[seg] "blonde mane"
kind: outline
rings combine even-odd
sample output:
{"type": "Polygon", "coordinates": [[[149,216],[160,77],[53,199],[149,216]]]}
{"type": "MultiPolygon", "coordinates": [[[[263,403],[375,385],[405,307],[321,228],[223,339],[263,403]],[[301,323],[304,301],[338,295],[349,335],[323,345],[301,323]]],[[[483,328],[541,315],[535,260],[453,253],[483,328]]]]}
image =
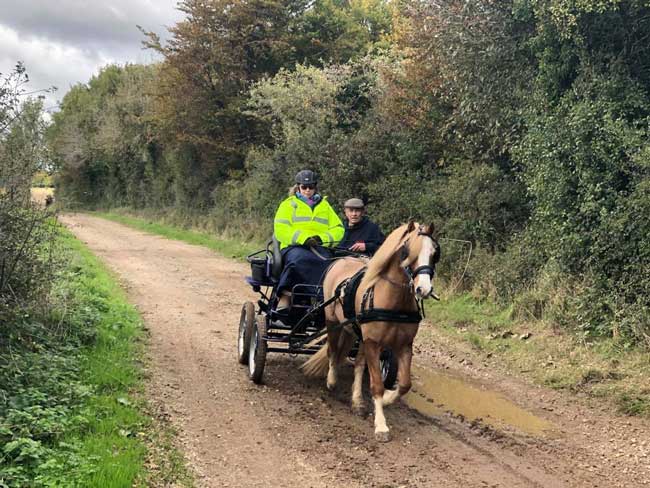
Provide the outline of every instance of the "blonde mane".
{"type": "MultiPolygon", "coordinates": [[[[373,285],[378,281],[379,277],[386,269],[397,251],[409,233],[409,224],[404,224],[396,229],[389,235],[381,246],[368,263],[366,272],[360,284],[360,289],[365,289],[373,285]]],[[[415,229],[419,225],[415,223],[415,229]]]]}

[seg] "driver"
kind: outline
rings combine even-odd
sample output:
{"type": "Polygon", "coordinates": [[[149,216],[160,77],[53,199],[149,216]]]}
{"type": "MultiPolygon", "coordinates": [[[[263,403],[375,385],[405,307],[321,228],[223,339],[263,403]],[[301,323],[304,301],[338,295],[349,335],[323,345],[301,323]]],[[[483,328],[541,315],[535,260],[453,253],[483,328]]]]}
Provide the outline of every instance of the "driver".
{"type": "Polygon", "coordinates": [[[321,196],[318,192],[318,177],[312,170],[301,170],[295,177],[295,185],[290,189],[289,196],[279,206],[274,217],[274,235],[280,243],[284,266],[278,284],[279,301],[276,310],[280,312],[285,311],[290,307],[290,295],[292,287],[297,284],[319,285],[332,257],[330,248],[337,245],[343,238],[344,228],[341,221],[328,202],[326,197],[321,196]]]}

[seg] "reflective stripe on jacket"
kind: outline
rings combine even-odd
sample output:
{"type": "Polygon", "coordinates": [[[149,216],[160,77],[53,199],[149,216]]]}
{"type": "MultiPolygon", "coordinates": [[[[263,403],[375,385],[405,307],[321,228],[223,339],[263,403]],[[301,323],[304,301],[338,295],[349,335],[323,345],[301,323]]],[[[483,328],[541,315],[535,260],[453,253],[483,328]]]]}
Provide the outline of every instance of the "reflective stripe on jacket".
{"type": "Polygon", "coordinates": [[[342,222],[329,204],[325,196],[312,208],[294,195],[284,200],[280,205],[275,215],[274,222],[274,234],[283,249],[291,245],[302,245],[310,236],[319,236],[324,246],[331,247],[336,245],[343,239],[344,229],[342,222]]]}

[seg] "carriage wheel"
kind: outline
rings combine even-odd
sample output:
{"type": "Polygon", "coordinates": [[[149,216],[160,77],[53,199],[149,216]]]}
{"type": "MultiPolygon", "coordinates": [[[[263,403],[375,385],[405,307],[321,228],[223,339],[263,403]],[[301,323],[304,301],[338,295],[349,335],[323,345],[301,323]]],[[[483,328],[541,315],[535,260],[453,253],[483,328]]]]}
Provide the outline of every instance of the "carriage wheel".
{"type": "Polygon", "coordinates": [[[248,360],[251,336],[255,325],[255,307],[253,303],[249,301],[244,303],[241,313],[239,325],[237,350],[238,362],[241,364],[246,364],[248,360]]]}
{"type": "Polygon", "coordinates": [[[267,348],[267,343],[264,338],[266,335],[266,324],[264,316],[259,316],[256,321],[256,325],[253,329],[252,335],[250,341],[250,346],[248,356],[249,376],[252,381],[257,384],[261,384],[266,360],[267,348]]]}
{"type": "Polygon", "coordinates": [[[383,382],[386,389],[393,389],[398,376],[398,363],[391,349],[385,349],[380,356],[380,368],[383,382]]]}

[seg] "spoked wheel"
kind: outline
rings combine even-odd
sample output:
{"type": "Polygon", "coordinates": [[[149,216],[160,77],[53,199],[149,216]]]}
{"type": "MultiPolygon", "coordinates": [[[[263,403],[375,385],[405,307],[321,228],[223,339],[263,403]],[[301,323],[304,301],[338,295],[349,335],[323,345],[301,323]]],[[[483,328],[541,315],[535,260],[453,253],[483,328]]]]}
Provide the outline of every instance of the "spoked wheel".
{"type": "Polygon", "coordinates": [[[238,361],[241,364],[246,364],[248,360],[250,347],[250,342],[254,327],[255,327],[255,307],[253,303],[249,301],[244,303],[241,312],[238,335],[238,345],[237,349],[238,361]]]}
{"type": "Polygon", "coordinates": [[[393,389],[398,376],[398,363],[391,349],[385,349],[380,356],[380,368],[383,382],[386,389],[393,389]]]}
{"type": "Polygon", "coordinates": [[[264,316],[259,316],[256,321],[256,325],[253,328],[248,356],[249,376],[252,381],[257,384],[261,384],[266,360],[267,348],[267,343],[264,338],[266,335],[266,324],[264,316]]]}

